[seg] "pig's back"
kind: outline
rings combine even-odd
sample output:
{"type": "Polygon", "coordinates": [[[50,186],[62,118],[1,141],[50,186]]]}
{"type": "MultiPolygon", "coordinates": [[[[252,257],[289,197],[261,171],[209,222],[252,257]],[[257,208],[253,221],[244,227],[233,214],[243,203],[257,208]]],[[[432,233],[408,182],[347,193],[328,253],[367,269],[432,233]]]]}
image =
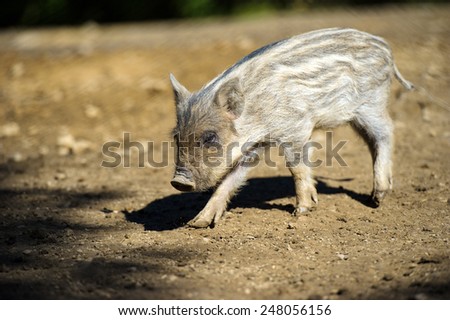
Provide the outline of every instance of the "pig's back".
{"type": "Polygon", "coordinates": [[[329,84],[346,75],[367,89],[384,81],[391,75],[393,66],[391,52],[387,43],[381,38],[353,29],[342,29],[335,28],[315,31],[280,41],[257,50],[244,58],[228,70],[230,74],[235,73],[250,87],[254,87],[255,83],[273,82],[284,83],[288,81],[296,81],[300,85],[310,88],[327,88],[329,84]]]}
{"type": "Polygon", "coordinates": [[[261,101],[264,101],[263,105],[271,110],[280,108],[291,109],[291,113],[299,112],[303,114],[308,113],[312,116],[316,115],[318,126],[334,126],[333,119],[327,115],[341,115],[343,120],[350,119],[354,110],[366,100],[371,100],[370,95],[381,87],[388,88],[393,70],[393,64],[391,51],[387,43],[381,38],[352,29],[339,29],[335,28],[316,31],[290,38],[259,49],[240,61],[229,70],[230,77],[234,74],[240,78],[245,94],[249,101],[258,104],[257,109],[262,107],[261,101]]]}

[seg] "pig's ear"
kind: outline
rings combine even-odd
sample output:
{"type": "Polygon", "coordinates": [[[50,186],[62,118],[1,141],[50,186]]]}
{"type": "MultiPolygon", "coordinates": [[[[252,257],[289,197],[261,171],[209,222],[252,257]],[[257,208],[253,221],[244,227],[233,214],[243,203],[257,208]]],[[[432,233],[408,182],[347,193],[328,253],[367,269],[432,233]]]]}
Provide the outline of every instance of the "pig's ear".
{"type": "Polygon", "coordinates": [[[244,106],[244,98],[241,87],[240,82],[238,78],[233,78],[222,85],[217,91],[215,96],[214,101],[217,106],[221,108],[225,108],[225,110],[232,120],[237,119],[241,114],[243,110],[244,106]]]}
{"type": "Polygon", "coordinates": [[[186,100],[188,99],[191,94],[183,85],[179,83],[173,74],[171,73],[170,75],[170,79],[172,86],[174,94],[175,100],[175,102],[177,106],[181,104],[186,100]]]}

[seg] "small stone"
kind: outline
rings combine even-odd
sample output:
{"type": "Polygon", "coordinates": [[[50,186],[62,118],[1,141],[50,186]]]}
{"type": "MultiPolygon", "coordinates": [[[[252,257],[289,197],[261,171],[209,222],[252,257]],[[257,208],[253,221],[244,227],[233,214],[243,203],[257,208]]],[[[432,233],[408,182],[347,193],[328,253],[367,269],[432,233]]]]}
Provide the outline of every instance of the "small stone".
{"type": "Polygon", "coordinates": [[[338,288],[340,289],[335,289],[331,290],[330,294],[331,293],[333,295],[342,295],[346,293],[347,291],[348,293],[348,290],[344,288],[338,288]]]}
{"type": "Polygon", "coordinates": [[[289,222],[287,226],[287,229],[296,229],[296,227],[297,227],[295,223],[289,222]]]}
{"type": "Polygon", "coordinates": [[[428,188],[424,186],[416,186],[415,189],[415,191],[420,192],[424,192],[428,190],[428,188]]]}
{"type": "Polygon", "coordinates": [[[385,274],[382,278],[383,281],[389,281],[393,280],[393,276],[388,274],[385,274]]]}
{"type": "Polygon", "coordinates": [[[132,266],[128,268],[127,267],[127,271],[131,273],[132,272],[136,272],[137,271],[137,267],[133,266],[132,266]]]}
{"type": "Polygon", "coordinates": [[[342,260],[348,260],[348,255],[344,254],[337,254],[338,257],[342,260]]]}
{"type": "Polygon", "coordinates": [[[58,172],[55,176],[55,180],[64,180],[68,177],[67,176],[66,174],[62,172],[58,172]]]}
{"type": "Polygon", "coordinates": [[[28,249],[27,249],[22,252],[22,253],[26,255],[30,255],[32,252],[32,250],[28,249]]]}
{"type": "Polygon", "coordinates": [[[73,151],[75,154],[79,154],[92,149],[92,144],[90,141],[84,140],[78,140],[73,147],[73,151]]]}
{"type": "Polygon", "coordinates": [[[100,113],[100,109],[96,106],[92,104],[89,104],[85,106],[85,114],[87,117],[92,119],[95,118],[99,117],[100,113]]]}
{"type": "Polygon", "coordinates": [[[167,278],[167,279],[169,282],[173,282],[177,280],[178,280],[178,276],[174,275],[169,275],[167,278]]]}
{"type": "Polygon", "coordinates": [[[76,140],[69,132],[64,132],[57,138],[58,154],[64,156],[71,154],[79,154],[83,152],[92,148],[92,142],[85,140],[76,140]]]}
{"type": "Polygon", "coordinates": [[[15,122],[10,122],[0,126],[0,138],[7,137],[11,137],[16,136],[20,134],[20,126],[15,122]]]}
{"type": "Polygon", "coordinates": [[[26,159],[25,158],[20,152],[17,152],[12,155],[11,160],[13,160],[15,162],[20,162],[26,159]]]}

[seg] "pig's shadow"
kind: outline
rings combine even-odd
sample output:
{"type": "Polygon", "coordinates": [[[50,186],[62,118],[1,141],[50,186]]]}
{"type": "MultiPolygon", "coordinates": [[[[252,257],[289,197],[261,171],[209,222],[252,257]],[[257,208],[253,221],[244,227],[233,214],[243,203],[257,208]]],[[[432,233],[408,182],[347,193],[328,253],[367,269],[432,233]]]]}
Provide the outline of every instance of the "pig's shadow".
{"type": "MultiPolygon", "coordinates": [[[[204,193],[180,193],[155,200],[139,210],[125,213],[127,220],[133,222],[142,224],[146,230],[151,230],[158,231],[175,229],[183,226],[197,214],[206,204],[212,193],[206,192],[204,193]]],[[[293,179],[290,177],[279,177],[257,178],[249,179],[248,183],[237,196],[233,198],[228,209],[239,208],[255,208],[267,210],[274,209],[279,209],[288,212],[292,212],[294,208],[293,204],[286,205],[268,202],[277,199],[295,196],[293,179]]],[[[323,177],[316,177],[317,182],[317,190],[319,194],[337,194],[342,193],[346,194],[355,200],[367,206],[373,206],[367,200],[369,195],[360,194],[342,187],[333,187],[327,184],[324,180],[334,180],[323,177]]],[[[337,181],[349,181],[353,179],[342,179],[337,181]]]]}

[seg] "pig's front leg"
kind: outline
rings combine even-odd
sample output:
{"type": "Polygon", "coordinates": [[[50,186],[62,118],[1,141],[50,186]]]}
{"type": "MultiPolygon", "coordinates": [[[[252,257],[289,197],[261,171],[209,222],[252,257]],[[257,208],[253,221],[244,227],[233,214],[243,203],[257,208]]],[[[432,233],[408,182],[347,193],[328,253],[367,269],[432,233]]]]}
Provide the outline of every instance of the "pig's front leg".
{"type": "Polygon", "coordinates": [[[221,183],[212,196],[202,211],[193,219],[187,224],[191,227],[198,228],[205,228],[213,224],[217,224],[225,211],[229,200],[235,193],[241,185],[245,182],[247,173],[249,168],[244,165],[238,164],[226,177],[221,183]]]}
{"type": "Polygon", "coordinates": [[[311,176],[311,169],[309,166],[309,148],[306,144],[305,147],[299,148],[285,147],[284,150],[286,159],[286,163],[294,179],[296,195],[296,204],[295,209],[292,213],[294,216],[306,213],[313,207],[313,203],[317,204],[318,202],[317,192],[315,186],[313,178],[311,176]]]}

